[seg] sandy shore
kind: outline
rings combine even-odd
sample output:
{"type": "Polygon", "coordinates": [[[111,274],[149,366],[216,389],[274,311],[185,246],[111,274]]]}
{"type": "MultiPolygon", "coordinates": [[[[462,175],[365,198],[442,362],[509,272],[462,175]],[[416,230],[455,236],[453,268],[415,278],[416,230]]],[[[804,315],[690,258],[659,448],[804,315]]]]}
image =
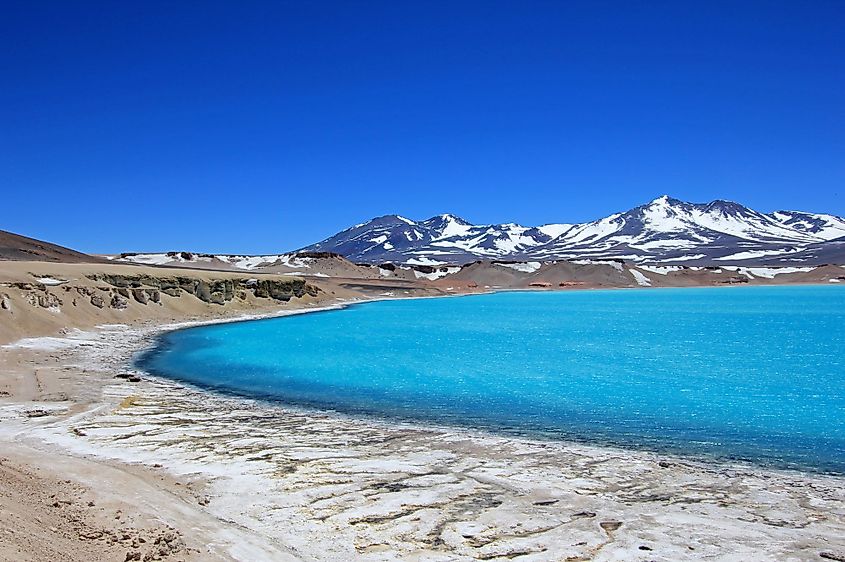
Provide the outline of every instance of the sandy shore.
{"type": "Polygon", "coordinates": [[[145,324],[103,326],[62,336],[26,339],[0,349],[0,437],[3,452],[0,467],[0,560],[120,560],[135,559],[212,560],[816,560],[845,558],[845,482],[842,478],[700,463],[653,454],[504,437],[453,429],[391,424],[268,405],[255,401],[220,396],[149,376],[135,382],[114,376],[132,374],[130,359],[158,333],[175,325],[158,321],[145,324]]]}

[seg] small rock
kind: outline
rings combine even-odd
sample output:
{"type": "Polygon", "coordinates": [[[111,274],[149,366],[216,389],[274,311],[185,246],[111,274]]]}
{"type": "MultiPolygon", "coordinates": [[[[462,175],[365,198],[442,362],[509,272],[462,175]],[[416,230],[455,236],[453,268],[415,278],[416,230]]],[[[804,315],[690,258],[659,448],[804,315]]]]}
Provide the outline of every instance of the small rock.
{"type": "Polygon", "coordinates": [[[37,302],[40,307],[45,308],[58,308],[64,303],[59,297],[52,293],[46,292],[45,294],[37,296],[37,302]]]}
{"type": "Polygon", "coordinates": [[[618,530],[622,525],[622,523],[618,521],[603,521],[599,523],[599,524],[602,529],[609,533],[618,530]]]}
{"type": "Polygon", "coordinates": [[[213,292],[209,297],[209,302],[222,305],[226,303],[225,294],[221,292],[213,292]]]}
{"type": "Polygon", "coordinates": [[[824,559],[831,560],[838,562],[845,562],[845,553],[841,553],[828,551],[823,551],[819,553],[820,557],[824,559]]]}
{"type": "Polygon", "coordinates": [[[50,308],[56,306],[54,301],[50,297],[55,296],[51,293],[46,293],[43,295],[37,295],[37,302],[39,307],[46,308],[50,308]]]}
{"type": "Polygon", "coordinates": [[[116,294],[112,298],[110,304],[111,308],[120,310],[128,308],[129,303],[128,299],[120,295],[116,294]]]}
{"type": "Polygon", "coordinates": [[[30,410],[25,412],[24,415],[29,418],[49,416],[51,414],[47,411],[42,409],[37,409],[35,410],[30,410]]]}
{"type": "Polygon", "coordinates": [[[84,539],[90,540],[94,540],[99,539],[103,536],[103,532],[98,530],[93,530],[86,532],[82,533],[81,532],[79,536],[84,539]]]}

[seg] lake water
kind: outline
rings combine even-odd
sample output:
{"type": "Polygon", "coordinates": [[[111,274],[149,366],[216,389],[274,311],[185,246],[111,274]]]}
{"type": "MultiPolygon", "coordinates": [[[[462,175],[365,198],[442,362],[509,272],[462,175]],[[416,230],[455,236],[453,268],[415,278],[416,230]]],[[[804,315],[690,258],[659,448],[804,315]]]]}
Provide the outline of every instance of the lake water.
{"type": "Polygon", "coordinates": [[[141,367],[155,374],[221,391],[352,414],[416,420],[557,439],[606,444],[776,466],[845,474],[845,288],[816,286],[544,292],[514,292],[465,297],[373,302],[339,310],[264,320],[214,325],[176,331],[163,335],[158,346],[138,359],[141,367]]]}

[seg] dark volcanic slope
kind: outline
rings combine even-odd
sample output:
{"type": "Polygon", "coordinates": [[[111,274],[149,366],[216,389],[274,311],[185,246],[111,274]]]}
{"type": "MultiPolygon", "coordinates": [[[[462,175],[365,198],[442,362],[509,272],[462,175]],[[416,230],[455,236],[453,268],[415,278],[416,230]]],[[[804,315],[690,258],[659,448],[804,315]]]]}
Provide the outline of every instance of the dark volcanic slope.
{"type": "Polygon", "coordinates": [[[42,261],[72,263],[91,263],[104,262],[108,260],[86,254],[54,244],[0,230],[0,260],[15,261],[42,261]]]}

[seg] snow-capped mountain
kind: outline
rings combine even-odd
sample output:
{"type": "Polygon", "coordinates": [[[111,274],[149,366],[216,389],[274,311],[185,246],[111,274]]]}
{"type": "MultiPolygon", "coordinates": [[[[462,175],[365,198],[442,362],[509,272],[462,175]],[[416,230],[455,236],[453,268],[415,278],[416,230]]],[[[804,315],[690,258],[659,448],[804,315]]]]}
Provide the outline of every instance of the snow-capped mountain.
{"type": "Polygon", "coordinates": [[[454,215],[444,214],[419,222],[395,215],[388,215],[357,225],[321,242],[300,250],[310,252],[329,251],[343,255],[355,262],[375,263],[392,262],[426,265],[434,263],[474,261],[480,257],[497,257],[510,255],[552,240],[553,236],[537,228],[526,228],[514,224],[492,225],[473,225],[454,215]]]}
{"type": "Polygon", "coordinates": [[[711,264],[748,263],[771,264],[845,262],[845,220],[837,216],[793,211],[779,211],[763,214],[733,202],[718,200],[704,204],[689,203],[663,196],[644,205],[591,222],[578,224],[550,224],[537,227],[527,227],[515,224],[474,225],[454,215],[444,214],[422,221],[415,221],[396,215],[382,216],[352,227],[300,251],[338,252],[354,262],[373,263],[388,262],[429,265],[447,263],[461,264],[481,259],[502,260],[620,259],[642,263],[711,264]]]}

